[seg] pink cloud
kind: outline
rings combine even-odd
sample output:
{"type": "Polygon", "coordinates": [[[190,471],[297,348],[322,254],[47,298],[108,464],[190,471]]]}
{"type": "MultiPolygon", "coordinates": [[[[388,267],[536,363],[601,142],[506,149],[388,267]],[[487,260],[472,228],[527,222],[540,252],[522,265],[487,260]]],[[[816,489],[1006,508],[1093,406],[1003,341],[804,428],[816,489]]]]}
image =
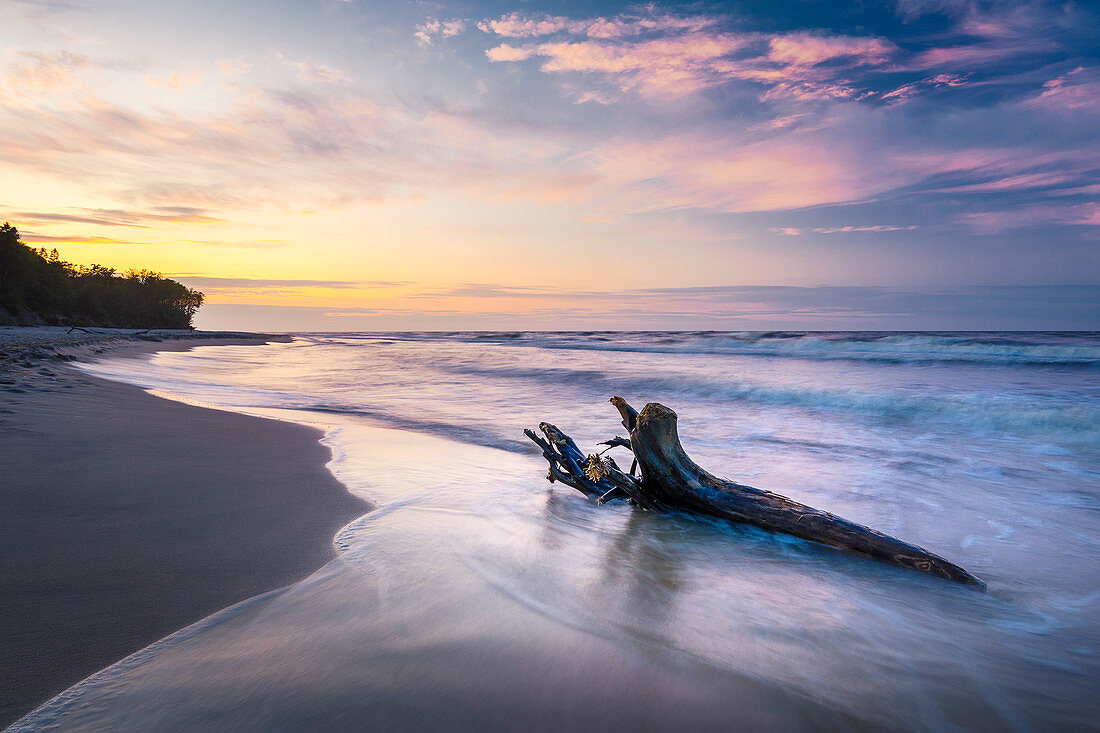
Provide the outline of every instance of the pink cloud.
{"type": "Polygon", "coordinates": [[[790,98],[798,100],[839,100],[860,99],[870,94],[841,83],[829,83],[813,81],[790,82],[784,81],[776,84],[761,97],[764,102],[784,98],[790,98]]]}
{"type": "Polygon", "coordinates": [[[814,233],[824,234],[848,233],[867,232],[879,232],[912,231],[919,228],[915,225],[902,226],[892,225],[870,225],[865,226],[818,227],[813,229],[814,233]]]}
{"type": "Polygon", "coordinates": [[[974,212],[962,215],[959,220],[979,234],[992,234],[1011,229],[1040,226],[1065,225],[1090,226],[1100,226],[1100,203],[1041,204],[1008,211],[988,212],[974,212]]]}
{"type": "Polygon", "coordinates": [[[79,87],[78,76],[80,72],[100,67],[91,57],[66,51],[43,52],[16,50],[4,54],[11,60],[0,73],[0,86],[9,100],[17,98],[35,103],[43,94],[71,91],[79,87]]]}
{"type": "Polygon", "coordinates": [[[88,236],[44,235],[25,231],[21,231],[21,239],[27,243],[50,244],[92,244],[101,245],[134,244],[132,241],[100,236],[88,236]]]}
{"type": "Polygon", "coordinates": [[[488,19],[478,22],[478,28],[484,32],[511,38],[525,38],[549,35],[569,29],[572,22],[568,18],[545,15],[534,17],[528,17],[517,11],[503,16],[498,19],[488,19]]]}
{"type": "Polygon", "coordinates": [[[326,64],[307,61],[293,63],[292,65],[298,69],[300,79],[312,82],[331,84],[341,83],[350,79],[346,72],[326,64]]]}
{"type": "Polygon", "coordinates": [[[956,87],[968,84],[967,77],[946,73],[941,73],[921,80],[909,83],[881,95],[881,99],[903,101],[931,89],[935,89],[943,87],[956,87]]]}
{"type": "Polygon", "coordinates": [[[892,157],[892,165],[914,173],[923,178],[934,176],[955,175],[981,176],[1012,175],[1022,170],[1066,159],[1056,154],[1047,154],[1031,149],[997,148],[970,148],[958,150],[928,150],[916,152],[905,150],[895,153],[892,157]]]}
{"type": "Polygon", "coordinates": [[[748,143],[716,130],[700,130],[696,132],[644,143],[636,142],[606,145],[591,153],[592,166],[600,175],[601,185],[613,189],[621,210],[634,212],[681,208],[704,208],[728,212],[774,211],[859,201],[912,180],[912,175],[883,159],[868,161],[858,142],[844,136],[834,136],[825,145],[816,134],[791,133],[761,141],[748,143]]]}
{"type": "Polygon", "coordinates": [[[574,104],[583,104],[589,102],[594,102],[598,104],[605,105],[613,104],[616,100],[614,96],[605,93],[599,90],[583,90],[575,95],[574,104]]]}
{"type": "Polygon", "coordinates": [[[959,24],[958,29],[965,33],[985,39],[999,39],[1012,38],[1018,34],[1018,29],[1010,22],[1006,18],[986,16],[972,14],[959,24]]]}
{"type": "Polygon", "coordinates": [[[188,109],[184,111],[145,110],[113,102],[83,90],[52,103],[23,106],[0,103],[0,161],[31,166],[41,174],[59,176],[74,186],[85,182],[103,196],[112,196],[128,205],[297,206],[321,205],[340,198],[350,202],[375,201],[407,191],[414,180],[426,180],[436,174],[429,146],[416,139],[415,126],[405,114],[331,85],[317,93],[249,88],[225,108],[188,109]],[[287,177],[288,165],[296,172],[287,177]]]}
{"type": "Polygon", "coordinates": [[[486,51],[490,61],[514,61],[537,57],[543,58],[542,71],[549,73],[577,72],[606,75],[623,90],[635,89],[650,95],[678,96],[737,79],[771,86],[764,99],[786,96],[800,99],[823,98],[857,98],[861,93],[835,76],[845,68],[883,63],[896,49],[883,39],[816,35],[801,33],[766,38],[759,35],[692,30],[659,38],[600,40],[566,40],[518,46],[501,44],[486,51]],[[828,69],[821,65],[832,61],[828,69]]]}
{"type": "MultiPolygon", "coordinates": [[[[484,32],[520,42],[502,43],[486,52],[490,61],[517,61],[537,57],[543,59],[542,70],[548,73],[580,73],[604,77],[595,81],[652,97],[678,97],[737,80],[765,86],[762,101],[884,100],[896,104],[938,88],[970,85],[969,74],[1010,59],[1055,48],[1048,29],[1049,19],[1028,8],[978,10],[975,6],[964,3],[953,9],[954,27],[937,39],[941,44],[916,53],[905,51],[886,38],[803,31],[776,34],[722,31],[731,19],[719,16],[623,15],[585,19],[515,12],[477,23],[484,32]],[[892,90],[880,91],[860,79],[872,72],[933,72],[926,78],[906,81],[892,90]]],[[[1093,105],[1094,92],[1066,81],[1065,90],[1050,86],[1047,101],[1061,94],[1066,105],[1093,105]]],[[[584,95],[574,89],[570,96],[584,95]]]]}
{"type": "Polygon", "coordinates": [[[1050,171],[1044,172],[1022,173],[1008,176],[985,182],[946,187],[936,190],[936,192],[967,193],[991,193],[1007,191],[1017,191],[1065,184],[1076,177],[1074,171],[1050,171]]]}
{"type": "Polygon", "coordinates": [[[1097,70],[1079,67],[1043,84],[1043,92],[1028,102],[1032,106],[1047,110],[1063,110],[1100,112],[1100,74],[1097,70]]]}
{"type": "Polygon", "coordinates": [[[253,65],[241,60],[221,60],[217,62],[216,67],[223,80],[230,84],[236,83],[238,79],[252,70],[253,65]]]}
{"type": "MultiPolygon", "coordinates": [[[[873,233],[903,231],[912,231],[919,228],[914,225],[905,226],[887,225],[849,226],[835,227],[817,227],[807,230],[818,234],[857,233],[869,232],[873,233]]],[[[774,233],[785,236],[798,236],[803,234],[806,230],[798,228],[786,227],[773,227],[768,230],[774,233]]]]}
{"type": "Polygon", "coordinates": [[[466,28],[467,24],[465,20],[460,18],[444,19],[430,18],[416,28],[414,35],[421,45],[432,45],[433,37],[450,38],[463,32],[466,28]]]}
{"type": "Polygon", "coordinates": [[[778,130],[791,127],[796,125],[807,117],[807,113],[797,113],[771,119],[753,126],[750,130],[778,130]]]}
{"type": "Polygon", "coordinates": [[[697,33],[670,39],[654,39],[637,42],[617,43],[602,41],[564,41],[517,47],[502,44],[486,52],[490,61],[513,61],[538,56],[544,59],[542,70],[549,73],[571,72],[596,73],[612,76],[616,84],[623,90],[637,88],[646,93],[677,95],[687,93],[712,84],[727,76],[716,62],[744,45],[744,40],[734,35],[697,33]]]}
{"type": "Polygon", "coordinates": [[[897,50],[894,44],[884,39],[871,37],[829,36],[804,33],[793,33],[774,37],[770,40],[768,58],[777,63],[801,67],[812,66],[828,61],[843,58],[855,64],[881,64],[890,58],[897,50]]]}
{"type": "Polygon", "coordinates": [[[1005,59],[1058,48],[1049,33],[1049,17],[1026,4],[994,3],[983,9],[971,4],[961,15],[953,28],[949,40],[956,45],[937,46],[918,54],[905,64],[905,68],[918,69],[949,67],[956,70],[982,68],[1001,62],[1005,59]],[[978,40],[965,43],[957,43],[959,34],[978,40]]]}
{"type": "Polygon", "coordinates": [[[486,51],[490,61],[517,61],[540,56],[544,73],[581,73],[602,75],[622,90],[637,90],[649,96],[679,96],[738,79],[771,87],[764,99],[785,97],[797,99],[851,99],[864,95],[842,76],[858,66],[881,66],[899,52],[888,39],[805,32],[775,34],[723,32],[714,27],[723,19],[712,16],[685,17],[665,15],[644,16],[622,15],[610,18],[574,19],[557,16],[530,16],[515,12],[497,19],[483,20],[477,25],[485,32],[512,39],[534,39],[553,35],[561,38],[530,43],[502,43],[486,51]]]}
{"type": "MultiPolygon", "coordinates": [[[[560,127],[502,131],[477,110],[448,107],[425,112],[381,105],[340,86],[323,86],[302,92],[263,90],[254,86],[223,111],[143,112],[82,93],[69,100],[64,114],[49,105],[7,110],[0,131],[0,159],[25,162],[42,172],[101,186],[107,180],[113,192],[142,206],[155,203],[227,206],[312,205],[358,203],[415,194],[425,186],[474,190],[498,199],[508,196],[574,207],[578,218],[596,210],[611,216],[675,209],[709,209],[726,212],[772,211],[859,201],[945,173],[977,175],[1006,187],[1039,182],[1035,170],[1067,170],[1067,156],[1018,149],[900,152],[874,132],[873,112],[847,104],[810,123],[773,126],[764,141],[759,130],[726,125],[697,125],[693,131],[644,139],[635,134],[596,142],[560,127]],[[284,173],[289,160],[300,173],[288,180],[284,173]]],[[[607,55],[603,42],[585,41],[579,56],[561,55],[576,67],[619,69],[623,76],[657,56],[698,59],[703,70],[714,51],[704,44],[684,54],[676,43],[641,42],[607,55]]],[[[645,83],[695,84],[698,66],[687,64],[645,83]]],[[[1089,163],[1078,151],[1074,171],[1089,163]]]]}
{"type": "Polygon", "coordinates": [[[987,44],[966,45],[931,48],[915,56],[905,67],[913,69],[929,69],[942,67],[961,68],[971,68],[985,66],[1017,53],[1015,46],[987,44]]]}
{"type": "Polygon", "coordinates": [[[507,44],[502,44],[486,51],[487,58],[493,62],[504,62],[524,60],[531,57],[537,53],[537,49],[529,47],[525,48],[514,47],[507,44]]]}
{"type": "MultiPolygon", "coordinates": [[[[863,125],[870,112],[848,107],[846,114],[812,126],[780,128],[761,141],[747,131],[698,128],[693,132],[647,141],[609,142],[593,150],[584,158],[598,179],[592,190],[612,192],[603,202],[604,210],[626,213],[684,208],[700,208],[729,212],[773,211],[865,201],[900,187],[912,186],[939,176],[983,181],[928,192],[1000,192],[1062,185],[1088,176],[1100,162],[1092,152],[1077,150],[1047,152],[1039,149],[1013,148],[926,149],[918,153],[867,132],[863,125]]],[[[911,225],[878,225],[819,228],[818,234],[866,232],[910,231],[911,225]]],[[[1074,222],[1085,223],[1092,220],[1082,214],[1074,222]]]]}
{"type": "Polygon", "coordinates": [[[657,32],[694,32],[712,26],[718,22],[718,18],[707,16],[684,17],[667,14],[633,15],[621,15],[611,18],[574,19],[544,14],[531,16],[517,11],[502,16],[498,19],[488,19],[478,22],[478,28],[484,32],[510,38],[531,38],[562,33],[601,39],[619,38],[657,32]]]}
{"type": "MultiPolygon", "coordinates": [[[[896,188],[915,185],[934,177],[986,181],[973,186],[1013,190],[1057,183],[1048,170],[1082,176],[1097,160],[1077,150],[1069,153],[1017,148],[959,148],[949,145],[897,146],[881,129],[883,111],[846,104],[800,125],[803,115],[788,115],[779,126],[698,125],[690,132],[646,138],[631,134],[594,144],[570,138],[566,130],[544,131],[530,138],[502,137],[484,129],[479,118],[441,112],[422,121],[419,127],[436,131],[436,139],[449,148],[477,150],[483,160],[510,161],[512,173],[481,184],[507,191],[503,196],[563,204],[577,208],[578,217],[594,211],[620,218],[630,214],[681,209],[707,209],[732,213],[783,210],[866,201],[896,188]],[[561,145],[545,145],[550,139],[560,140],[561,145]]],[[[633,56],[599,56],[576,61],[591,68],[633,68],[633,56]]],[[[904,225],[876,225],[860,227],[835,227],[816,234],[909,231],[904,225]]]]}
{"type": "MultiPolygon", "coordinates": [[[[1100,152],[1086,148],[1050,152],[1035,148],[1020,147],[1012,148],[967,149],[949,153],[932,151],[914,154],[908,152],[895,155],[892,162],[900,168],[909,171],[923,179],[939,176],[961,177],[976,182],[942,186],[934,189],[928,189],[927,193],[995,193],[1064,186],[1076,180],[1094,177],[1094,172],[1100,165],[1100,152]]],[[[1044,195],[1088,195],[1094,187],[1086,185],[1044,192],[1044,195]]]]}

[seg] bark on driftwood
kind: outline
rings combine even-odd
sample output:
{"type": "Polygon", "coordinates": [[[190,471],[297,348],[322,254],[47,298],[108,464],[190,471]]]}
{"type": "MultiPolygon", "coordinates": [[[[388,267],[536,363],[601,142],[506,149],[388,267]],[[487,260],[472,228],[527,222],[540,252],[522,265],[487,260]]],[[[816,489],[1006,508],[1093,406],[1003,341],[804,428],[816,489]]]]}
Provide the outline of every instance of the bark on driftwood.
{"type": "Polygon", "coordinates": [[[527,429],[524,433],[541,448],[550,468],[548,479],[569,485],[601,503],[616,498],[626,498],[646,510],[680,509],[758,526],[862,554],[936,576],[984,588],[986,584],[962,568],[926,550],[832,514],[799,503],[773,493],[715,477],[694,463],[683,449],[678,435],[676,412],[662,405],[650,402],[639,414],[622,397],[611,397],[611,403],[618,409],[630,439],[615,437],[602,445],[627,448],[633,452],[635,465],[626,473],[611,458],[600,455],[585,456],[570,437],[548,422],[538,425],[546,439],[527,429]]]}

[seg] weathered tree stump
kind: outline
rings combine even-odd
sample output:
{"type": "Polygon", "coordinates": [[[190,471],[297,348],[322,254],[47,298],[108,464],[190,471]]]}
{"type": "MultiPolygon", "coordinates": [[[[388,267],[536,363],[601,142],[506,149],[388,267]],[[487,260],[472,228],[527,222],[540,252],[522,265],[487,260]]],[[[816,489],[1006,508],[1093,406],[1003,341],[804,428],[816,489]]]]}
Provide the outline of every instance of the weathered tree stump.
{"type": "Polygon", "coordinates": [[[646,510],[684,510],[781,532],[907,567],[924,573],[984,588],[984,583],[964,569],[924,549],[824,511],[801,504],[780,495],[713,476],[693,462],[683,449],[678,435],[676,412],[662,405],[650,402],[639,414],[623,398],[615,396],[610,401],[621,413],[623,426],[629,431],[629,439],[617,437],[603,443],[609,448],[622,447],[632,451],[638,473],[622,471],[612,458],[595,455],[585,456],[570,437],[549,422],[538,425],[546,439],[527,429],[524,433],[541,448],[549,466],[548,480],[567,484],[601,503],[618,498],[626,499],[646,510]]]}

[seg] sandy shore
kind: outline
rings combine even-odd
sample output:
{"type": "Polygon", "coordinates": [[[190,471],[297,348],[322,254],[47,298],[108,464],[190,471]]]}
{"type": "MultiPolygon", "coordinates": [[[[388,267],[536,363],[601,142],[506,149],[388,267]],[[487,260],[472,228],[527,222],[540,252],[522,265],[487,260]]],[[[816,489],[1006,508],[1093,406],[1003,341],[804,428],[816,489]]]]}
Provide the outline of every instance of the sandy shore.
{"type": "Polygon", "coordinates": [[[156,398],[136,388],[92,378],[67,367],[64,362],[112,349],[134,353],[220,343],[261,343],[265,340],[249,334],[219,334],[216,342],[197,334],[161,332],[134,336],[119,332],[66,334],[64,329],[0,329],[0,600],[0,728],[86,676],[180,628],[233,603],[304,577],[333,556],[332,537],[339,527],[370,508],[347,493],[324,467],[330,455],[314,431],[305,427],[195,407],[156,398]]]}

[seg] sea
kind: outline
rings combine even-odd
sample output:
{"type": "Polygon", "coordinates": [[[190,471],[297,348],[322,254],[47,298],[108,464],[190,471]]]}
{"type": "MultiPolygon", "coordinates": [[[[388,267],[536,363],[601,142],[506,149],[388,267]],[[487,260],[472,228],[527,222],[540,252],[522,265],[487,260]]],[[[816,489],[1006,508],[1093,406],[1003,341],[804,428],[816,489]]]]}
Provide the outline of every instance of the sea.
{"type": "Polygon", "coordinates": [[[1098,730],[1100,701],[1100,333],[694,332],[297,333],[291,342],[254,346],[212,346],[134,357],[109,357],[79,367],[96,376],[137,385],[168,399],[318,427],[333,456],[328,468],[350,491],[376,507],[333,537],[337,558],[306,579],[216,613],[77,684],[14,725],[12,730],[800,730],[981,731],[1098,730]],[[547,464],[522,431],[552,421],[588,452],[624,430],[608,398],[620,394],[636,408],[655,401],[676,410],[684,448],[706,470],[842,516],[938,553],[988,583],[984,591],[757,528],[677,513],[647,513],[621,501],[599,506],[567,486],[546,481],[547,464]]]}

